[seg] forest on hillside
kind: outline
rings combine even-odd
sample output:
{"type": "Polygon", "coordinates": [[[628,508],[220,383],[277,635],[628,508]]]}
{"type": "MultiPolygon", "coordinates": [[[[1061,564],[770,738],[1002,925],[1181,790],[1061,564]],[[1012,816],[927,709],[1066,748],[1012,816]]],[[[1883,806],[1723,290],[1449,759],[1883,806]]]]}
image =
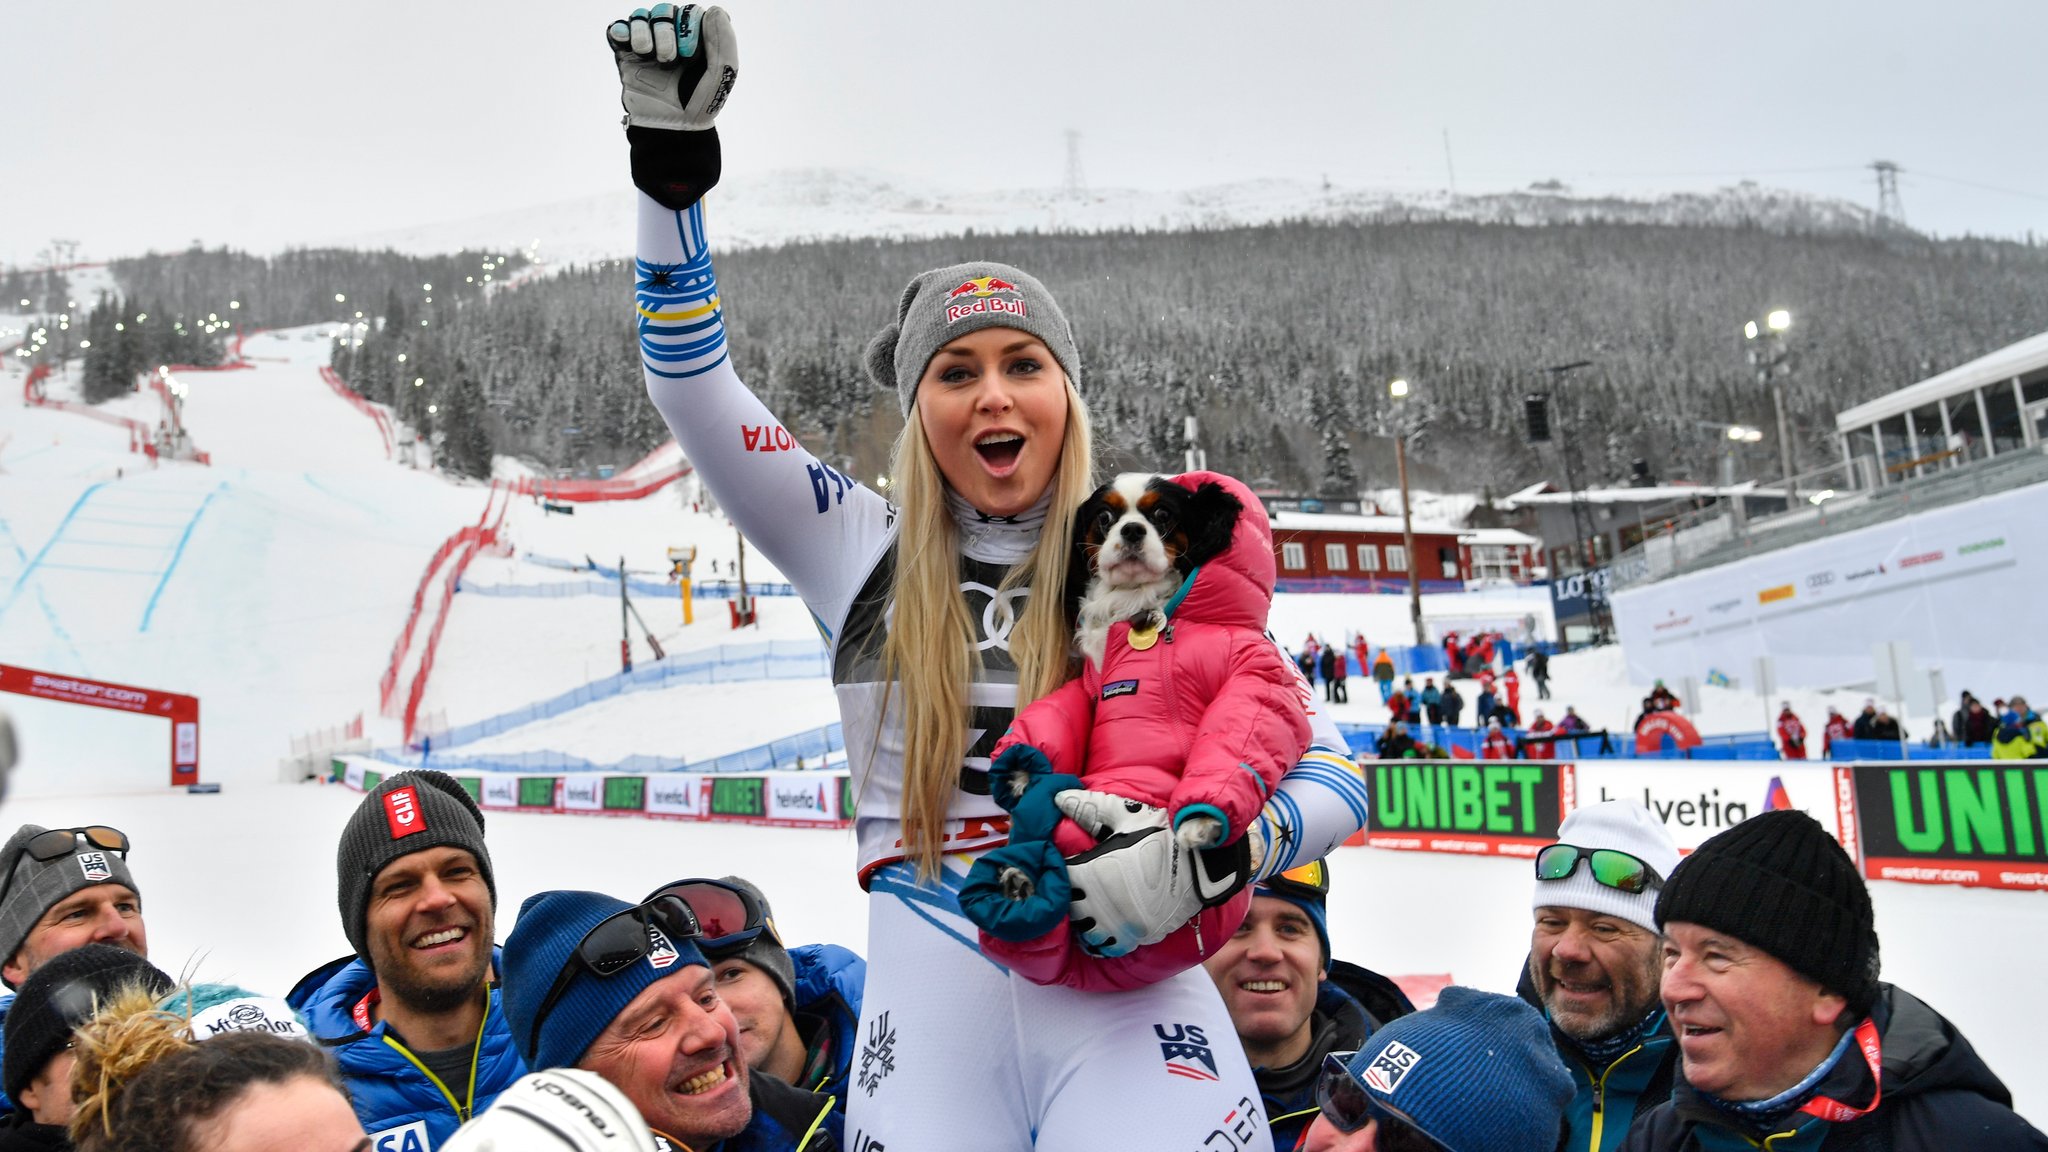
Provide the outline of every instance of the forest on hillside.
{"type": "MultiPolygon", "coordinates": [[[[1529,226],[1450,221],[1285,224],[1170,233],[972,235],[936,240],[814,242],[720,254],[721,289],[736,367],[818,454],[858,477],[878,475],[900,418],[860,372],[860,350],[915,271],[971,258],[1004,260],[1037,274],[1063,302],[1081,345],[1083,387],[1112,466],[1177,467],[1184,415],[1198,415],[1210,466],[1293,490],[1343,492],[1392,483],[1391,432],[1411,426],[1422,482],[1501,492],[1561,473],[1556,448],[1525,443],[1522,400],[1531,392],[1552,392],[1552,425],[1591,479],[1625,479],[1638,457],[1659,477],[1712,479],[1726,440],[1704,423],[1749,423],[1767,430],[1742,474],[1771,477],[1778,471],[1772,400],[1746,361],[1741,325],[1777,307],[1793,312],[1787,400],[1802,468],[1834,460],[1833,413],[2048,327],[2048,250],[1999,240],[1932,240],[1912,234],[1590,222],[1529,226]],[[1554,386],[1540,369],[1582,359],[1593,363],[1554,386]],[[1397,411],[1385,387],[1396,376],[1411,381],[1412,395],[1397,411]]],[[[467,470],[487,465],[489,451],[526,456],[551,469],[630,461],[666,436],[640,384],[628,264],[608,261],[528,281],[431,314],[407,281],[351,298],[380,301],[362,346],[336,347],[336,367],[360,389],[429,431],[462,424],[467,470]]],[[[338,318],[317,291],[288,288],[316,270],[277,266],[265,318],[276,325],[338,318]]],[[[214,293],[216,276],[179,256],[152,258],[148,282],[121,280],[130,294],[214,293]]],[[[297,254],[299,260],[407,261],[391,254],[297,254]]],[[[437,278],[488,259],[465,253],[437,278]]]]}

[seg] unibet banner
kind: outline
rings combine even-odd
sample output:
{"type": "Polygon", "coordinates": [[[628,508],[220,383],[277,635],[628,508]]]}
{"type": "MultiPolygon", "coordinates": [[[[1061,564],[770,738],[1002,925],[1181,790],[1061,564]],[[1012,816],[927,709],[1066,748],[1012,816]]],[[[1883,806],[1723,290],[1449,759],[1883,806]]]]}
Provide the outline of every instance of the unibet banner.
{"type": "Polygon", "coordinates": [[[720,777],[713,780],[710,808],[710,815],[714,817],[763,818],[766,814],[764,781],[758,777],[720,777]]]}
{"type": "Polygon", "coordinates": [[[1642,805],[1665,826],[1681,853],[1689,853],[1713,835],[1762,812],[1790,808],[1806,811],[1854,854],[1855,830],[1853,807],[1845,813],[1837,795],[1834,770],[1828,765],[1790,762],[1669,761],[1593,761],[1576,765],[1570,805],[1573,809],[1622,798],[1642,805]]]}
{"type": "Polygon", "coordinates": [[[518,781],[518,806],[525,807],[554,808],[558,778],[550,777],[521,777],[518,781]]]}
{"type": "Polygon", "coordinates": [[[603,810],[617,812],[639,812],[645,809],[646,780],[642,777],[632,776],[612,776],[605,778],[603,786],[603,810]]]}
{"type": "Polygon", "coordinates": [[[1570,766],[1522,761],[1473,761],[1435,762],[1404,760],[1368,763],[1371,800],[1366,842],[1370,846],[1389,849],[1519,856],[1533,856],[1541,847],[1556,842],[1561,813],[1560,777],[1570,766]]]}
{"type": "Polygon", "coordinates": [[[2048,764],[2025,761],[1972,761],[1943,764],[1922,762],[1858,764],[1853,767],[1857,805],[1862,817],[1866,875],[1874,879],[2018,889],[2048,889],[2048,764]]]}

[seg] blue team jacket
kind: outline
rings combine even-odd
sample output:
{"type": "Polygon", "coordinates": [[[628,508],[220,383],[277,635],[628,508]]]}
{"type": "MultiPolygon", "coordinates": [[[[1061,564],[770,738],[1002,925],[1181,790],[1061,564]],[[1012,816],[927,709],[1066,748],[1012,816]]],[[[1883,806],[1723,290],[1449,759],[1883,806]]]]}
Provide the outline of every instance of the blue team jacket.
{"type": "MultiPolygon", "coordinates": [[[[287,999],[306,1018],[314,1036],[331,1050],[347,1083],[358,1118],[372,1138],[374,1152],[429,1152],[443,1143],[471,1115],[482,1112],[496,1097],[527,1071],[503,1014],[500,991],[493,986],[476,1069],[473,1100],[457,1100],[379,1021],[366,1030],[358,1025],[353,1010],[377,984],[366,963],[353,956],[331,962],[303,978],[287,999]]],[[[493,962],[502,971],[502,956],[494,949],[493,962]]]]}

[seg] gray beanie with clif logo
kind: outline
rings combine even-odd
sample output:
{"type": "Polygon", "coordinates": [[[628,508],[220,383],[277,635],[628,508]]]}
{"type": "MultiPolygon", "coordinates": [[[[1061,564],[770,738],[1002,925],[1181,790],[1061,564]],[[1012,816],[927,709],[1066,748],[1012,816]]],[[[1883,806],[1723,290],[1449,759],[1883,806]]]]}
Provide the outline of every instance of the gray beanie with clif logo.
{"type": "Polygon", "coordinates": [[[903,415],[908,418],[913,406],[917,385],[933,355],[953,339],[983,329],[1003,326],[1027,333],[1044,343],[1077,390],[1081,381],[1078,350],[1068,320],[1051,294],[1037,279],[1009,265],[993,262],[969,262],[926,271],[913,278],[900,297],[897,320],[881,329],[868,344],[865,355],[866,369],[877,387],[896,389],[903,415]]]}
{"type": "Polygon", "coordinates": [[[345,935],[360,958],[369,959],[366,937],[367,908],[375,876],[393,861],[412,853],[438,847],[467,849],[476,860],[495,906],[496,892],[491,860],[483,838],[484,816],[466,790],[453,777],[435,770],[409,770],[387,777],[363,799],[343,829],[337,856],[339,907],[345,935]]]}

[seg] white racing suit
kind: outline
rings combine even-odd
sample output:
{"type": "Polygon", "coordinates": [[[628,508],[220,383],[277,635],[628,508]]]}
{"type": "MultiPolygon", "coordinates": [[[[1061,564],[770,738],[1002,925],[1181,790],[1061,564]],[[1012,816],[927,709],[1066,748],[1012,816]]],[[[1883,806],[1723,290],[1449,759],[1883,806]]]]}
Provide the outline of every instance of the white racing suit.
{"type": "MultiPolygon", "coordinates": [[[[828,645],[856,801],[860,881],[870,894],[868,974],[849,1096],[848,1146],[861,1152],[1133,1148],[1233,1151],[1271,1148],[1259,1093],[1220,998],[1200,968],[1145,988],[1105,995],[1032,985],[983,957],[957,895],[971,855],[1004,843],[1008,817],[987,793],[988,754],[1014,715],[1017,676],[1006,642],[1028,588],[997,593],[1005,573],[1035,545],[1045,510],[990,522],[955,497],[950,503],[961,532],[961,590],[976,621],[981,672],[969,695],[973,711],[960,788],[949,809],[946,869],[937,882],[921,885],[901,859],[902,740],[897,699],[885,716],[879,670],[894,570],[896,511],[884,498],[805,452],[738,378],[727,352],[716,283],[703,230],[702,205],[673,212],[641,194],[635,300],[648,391],[700,477],[741,532],[786,575],[809,607],[828,645]]],[[[1364,824],[1366,789],[1334,724],[1308,702],[1317,746],[1283,779],[1254,830],[1266,876],[1323,855],[1364,824]]]]}

